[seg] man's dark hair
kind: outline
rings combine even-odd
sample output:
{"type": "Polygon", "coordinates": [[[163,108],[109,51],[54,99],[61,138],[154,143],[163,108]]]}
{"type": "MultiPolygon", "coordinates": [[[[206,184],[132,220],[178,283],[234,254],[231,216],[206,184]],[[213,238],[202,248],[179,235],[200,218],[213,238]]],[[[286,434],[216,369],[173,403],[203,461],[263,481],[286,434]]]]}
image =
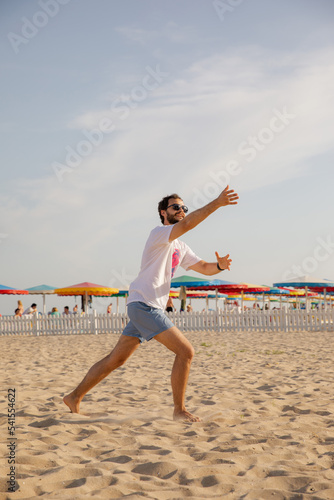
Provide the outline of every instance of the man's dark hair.
{"type": "Polygon", "coordinates": [[[38,304],[34,303],[30,306],[33,307],[37,307],[37,305],[38,304]]]}
{"type": "Polygon", "coordinates": [[[164,218],[161,213],[161,210],[166,210],[169,204],[169,200],[172,199],[183,199],[177,194],[175,193],[164,197],[159,203],[158,206],[158,210],[160,218],[162,223],[164,223],[164,218]]]}

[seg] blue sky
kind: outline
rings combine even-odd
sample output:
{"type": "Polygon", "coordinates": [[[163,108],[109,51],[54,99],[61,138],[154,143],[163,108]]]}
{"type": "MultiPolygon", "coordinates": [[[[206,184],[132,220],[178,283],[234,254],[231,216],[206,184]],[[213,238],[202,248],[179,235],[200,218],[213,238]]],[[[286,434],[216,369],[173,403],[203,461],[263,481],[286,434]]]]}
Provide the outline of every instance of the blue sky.
{"type": "MultiPolygon", "coordinates": [[[[122,0],[64,0],[14,1],[1,2],[1,91],[3,98],[0,126],[1,133],[0,241],[2,285],[24,288],[44,283],[60,287],[84,281],[124,288],[138,272],[143,248],[150,229],[159,224],[157,202],[168,193],[177,191],[192,210],[208,202],[228,183],[241,195],[239,205],[220,210],[183,238],[199,256],[208,261],[215,260],[214,251],[232,254],[232,270],[220,277],[229,280],[271,284],[298,273],[334,280],[333,181],[333,153],[334,3],[330,0],[233,0],[219,1],[187,0],[122,0]]],[[[2,298],[2,314],[11,312],[14,298],[2,298]]]]}

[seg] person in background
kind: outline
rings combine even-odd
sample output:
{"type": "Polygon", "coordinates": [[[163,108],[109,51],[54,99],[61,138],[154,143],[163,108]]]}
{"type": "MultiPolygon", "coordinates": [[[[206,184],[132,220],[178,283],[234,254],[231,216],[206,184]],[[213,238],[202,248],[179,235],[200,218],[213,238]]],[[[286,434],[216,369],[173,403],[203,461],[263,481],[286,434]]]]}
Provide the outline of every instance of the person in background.
{"type": "Polygon", "coordinates": [[[110,303],[107,308],[107,314],[111,314],[112,312],[112,303],[110,303]]]}
{"type": "Polygon", "coordinates": [[[175,310],[172,297],[169,297],[167,303],[166,308],[166,312],[173,312],[175,310]]]}
{"type": "Polygon", "coordinates": [[[71,315],[71,312],[69,310],[69,306],[65,306],[64,308],[63,315],[66,316],[71,315]]]}
{"type": "Polygon", "coordinates": [[[186,308],[186,301],[187,297],[186,292],[186,288],[185,286],[181,286],[180,289],[179,298],[181,302],[180,307],[180,312],[184,312],[186,308]]]}
{"type": "Polygon", "coordinates": [[[15,309],[15,318],[20,318],[22,315],[19,308],[15,309]]]}
{"type": "Polygon", "coordinates": [[[73,313],[71,313],[75,315],[78,314],[78,305],[75,305],[73,308],[73,313]]]}
{"type": "Polygon", "coordinates": [[[38,304],[34,303],[30,306],[32,307],[27,308],[23,313],[25,315],[37,315],[38,313],[37,309],[37,305],[38,304]]]}
{"type": "Polygon", "coordinates": [[[187,312],[192,312],[193,310],[192,306],[189,304],[187,306],[187,310],[186,308],[187,312]]]}
{"type": "Polygon", "coordinates": [[[18,300],[18,308],[20,312],[20,314],[21,316],[24,312],[24,308],[21,300],[18,300]]]}
{"type": "Polygon", "coordinates": [[[51,316],[55,316],[59,317],[60,316],[60,312],[58,311],[57,307],[53,307],[51,312],[50,314],[51,316]]]}

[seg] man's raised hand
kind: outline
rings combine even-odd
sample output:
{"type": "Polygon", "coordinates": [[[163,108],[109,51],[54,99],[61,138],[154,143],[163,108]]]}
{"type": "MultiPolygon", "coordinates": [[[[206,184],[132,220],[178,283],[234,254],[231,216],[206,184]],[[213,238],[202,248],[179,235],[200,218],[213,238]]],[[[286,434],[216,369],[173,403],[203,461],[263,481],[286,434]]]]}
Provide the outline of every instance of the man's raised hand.
{"type": "Polygon", "coordinates": [[[230,266],[232,261],[233,260],[229,258],[230,256],[228,253],[226,256],[222,257],[219,256],[218,252],[215,252],[216,258],[217,258],[217,262],[220,268],[220,269],[225,270],[225,269],[230,270],[230,266]]]}
{"type": "Polygon", "coordinates": [[[235,193],[233,189],[229,189],[229,188],[228,184],[226,187],[218,197],[219,202],[221,206],[234,205],[238,203],[237,201],[239,197],[237,193],[235,193]]]}

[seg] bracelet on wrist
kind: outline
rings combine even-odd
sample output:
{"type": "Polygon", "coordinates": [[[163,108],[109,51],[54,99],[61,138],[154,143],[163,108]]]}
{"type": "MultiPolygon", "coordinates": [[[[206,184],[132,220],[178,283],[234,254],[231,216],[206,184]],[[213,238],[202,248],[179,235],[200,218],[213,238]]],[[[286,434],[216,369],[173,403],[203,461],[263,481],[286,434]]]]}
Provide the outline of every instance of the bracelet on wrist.
{"type": "Polygon", "coordinates": [[[217,263],[217,267],[219,271],[223,271],[225,269],[220,268],[218,261],[217,263]]]}

